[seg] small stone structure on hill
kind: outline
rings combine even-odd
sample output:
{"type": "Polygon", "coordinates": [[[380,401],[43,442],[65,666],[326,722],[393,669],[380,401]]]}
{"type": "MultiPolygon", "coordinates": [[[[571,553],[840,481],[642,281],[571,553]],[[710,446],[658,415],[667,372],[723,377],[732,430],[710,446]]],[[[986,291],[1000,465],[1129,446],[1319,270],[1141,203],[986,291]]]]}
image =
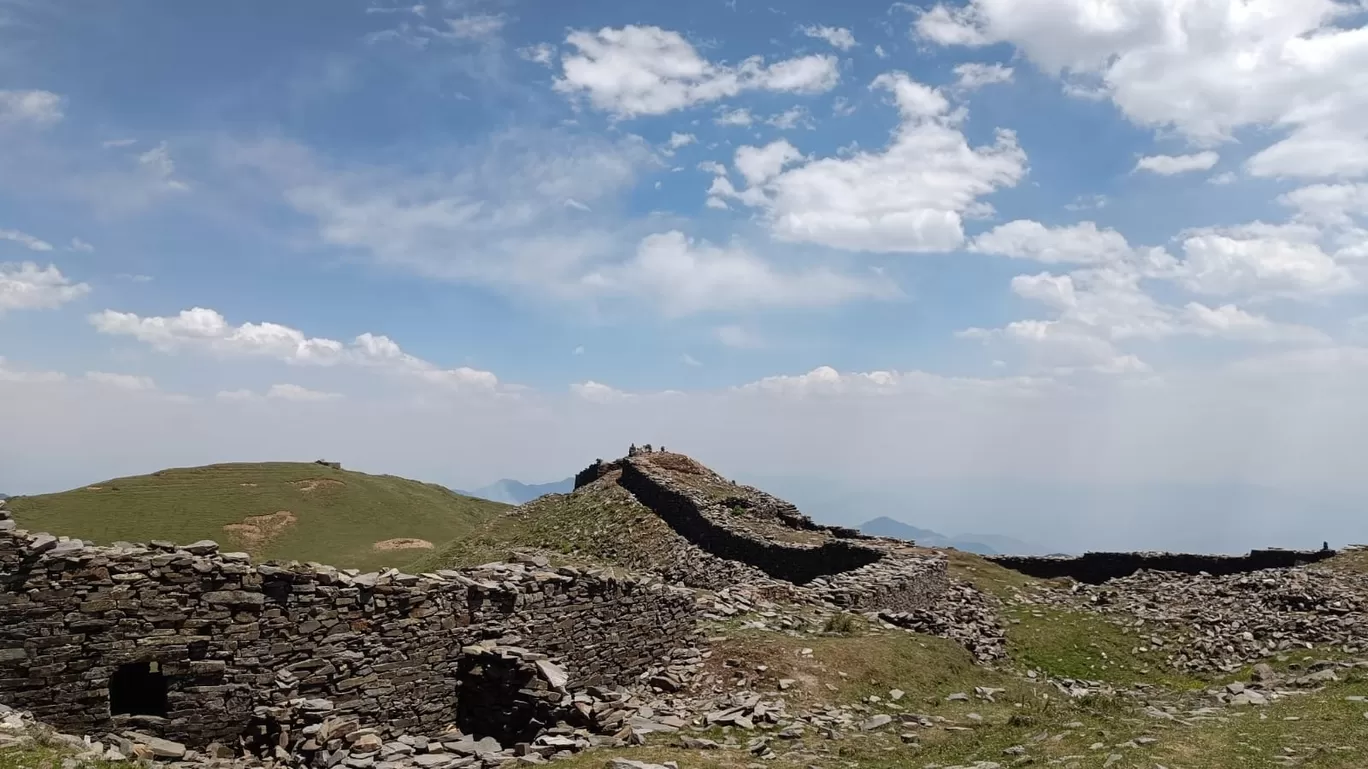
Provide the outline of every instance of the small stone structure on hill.
{"type": "Polygon", "coordinates": [[[220,553],[215,543],[93,546],[80,541],[21,531],[0,504],[0,703],[24,709],[57,728],[88,733],[134,728],[195,746],[238,739],[264,708],[287,708],[288,703],[330,701],[336,712],[395,733],[432,731],[454,724],[473,734],[492,729],[493,713],[506,714],[498,727],[501,737],[521,732],[518,718],[535,719],[563,695],[545,690],[527,701],[522,688],[489,689],[490,658],[523,660],[504,673],[515,677],[536,663],[571,687],[627,683],[654,670],[695,641],[696,616],[692,592],[645,579],[572,568],[550,569],[543,560],[416,576],[391,571],[366,574],[314,564],[253,564],[246,554],[220,553]]]}

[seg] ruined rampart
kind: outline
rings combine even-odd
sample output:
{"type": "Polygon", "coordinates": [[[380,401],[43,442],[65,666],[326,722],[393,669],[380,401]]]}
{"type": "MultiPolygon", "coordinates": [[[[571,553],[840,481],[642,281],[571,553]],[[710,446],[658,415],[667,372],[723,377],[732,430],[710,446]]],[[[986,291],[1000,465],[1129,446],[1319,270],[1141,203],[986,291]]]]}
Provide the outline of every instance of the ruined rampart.
{"type": "Polygon", "coordinates": [[[1031,576],[1047,579],[1065,577],[1089,584],[1099,584],[1111,579],[1128,576],[1142,570],[1164,571],[1191,574],[1205,573],[1220,576],[1268,569],[1287,568],[1320,561],[1335,555],[1335,550],[1316,550],[1256,549],[1243,556],[1157,552],[1089,552],[1079,556],[987,556],[990,561],[1031,576]]]}
{"type": "Polygon", "coordinates": [[[721,558],[745,562],[773,577],[800,585],[822,576],[853,570],[873,563],[883,557],[879,551],[844,540],[832,538],[815,545],[791,544],[750,535],[715,519],[721,516],[707,514],[706,509],[713,505],[635,462],[622,463],[620,484],[659,516],[678,533],[699,547],[721,558]]]}
{"type": "Polygon", "coordinates": [[[696,628],[691,594],[635,577],[619,578],[591,571],[520,564],[416,576],[394,572],[364,574],[313,564],[253,564],[246,555],[218,553],[214,543],[97,546],[20,531],[0,508],[0,702],[27,710],[58,728],[91,734],[132,726],[192,745],[237,738],[257,708],[305,698],[328,699],[341,711],[395,733],[435,732],[462,719],[458,693],[471,665],[462,662],[481,643],[523,648],[555,658],[568,675],[570,687],[630,682],[690,643],[696,628]]]}

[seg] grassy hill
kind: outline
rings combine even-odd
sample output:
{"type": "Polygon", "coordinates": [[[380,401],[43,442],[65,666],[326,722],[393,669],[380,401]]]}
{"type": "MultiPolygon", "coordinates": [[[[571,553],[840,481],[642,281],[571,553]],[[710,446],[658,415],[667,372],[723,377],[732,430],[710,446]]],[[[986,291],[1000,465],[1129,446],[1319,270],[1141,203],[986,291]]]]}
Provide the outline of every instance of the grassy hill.
{"type": "Polygon", "coordinates": [[[165,540],[186,543],[209,538],[221,543],[225,550],[245,550],[260,559],[291,559],[367,569],[407,564],[432,547],[463,537],[507,505],[463,496],[440,486],[387,475],[372,475],[310,463],[275,463],[236,463],[164,470],[147,475],[114,479],[60,493],[12,498],[8,504],[20,526],[99,542],[165,540]]]}

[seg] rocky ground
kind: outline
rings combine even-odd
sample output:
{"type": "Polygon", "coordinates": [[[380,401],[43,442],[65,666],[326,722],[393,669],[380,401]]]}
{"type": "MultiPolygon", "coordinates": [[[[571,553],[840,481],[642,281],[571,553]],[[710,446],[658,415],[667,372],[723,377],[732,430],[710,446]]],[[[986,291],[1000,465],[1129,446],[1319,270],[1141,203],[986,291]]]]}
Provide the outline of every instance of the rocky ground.
{"type": "MultiPolygon", "coordinates": [[[[532,739],[504,744],[455,732],[386,738],[373,726],[335,715],[328,700],[295,701],[284,712],[260,713],[262,728],[238,745],[213,745],[199,752],[134,731],[88,736],[60,735],[11,710],[0,709],[0,768],[107,766],[149,761],[185,768],[306,767],[360,769],[449,769],[546,763],[631,769],[662,767],[915,767],[988,769],[1030,765],[1114,769],[1204,769],[1285,766],[1361,768],[1368,765],[1368,660],[1363,621],[1368,582],[1361,572],[1331,565],[1221,577],[1142,573],[1095,587],[1038,582],[977,562],[956,571],[960,578],[940,604],[917,612],[849,614],[821,601],[775,601],[762,589],[746,586],[697,593],[708,622],[708,642],[679,652],[631,688],[564,692],[556,725],[532,739]]],[[[565,684],[553,662],[527,660],[538,667],[542,694],[565,684]]],[[[518,656],[512,647],[488,653],[518,656]]]]}

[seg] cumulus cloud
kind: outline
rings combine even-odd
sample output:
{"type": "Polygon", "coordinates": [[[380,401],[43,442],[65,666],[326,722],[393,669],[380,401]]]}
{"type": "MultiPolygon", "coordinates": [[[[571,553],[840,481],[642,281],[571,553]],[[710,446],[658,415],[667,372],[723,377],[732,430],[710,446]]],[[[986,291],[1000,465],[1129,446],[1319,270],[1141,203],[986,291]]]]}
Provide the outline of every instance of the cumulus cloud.
{"type": "Polygon", "coordinates": [[[0,128],[9,125],[27,125],[39,127],[46,127],[61,121],[64,116],[64,98],[54,93],[40,90],[0,90],[0,128]]]}
{"type": "Polygon", "coordinates": [[[1148,171],[1156,174],[1168,176],[1190,172],[1210,170],[1219,160],[1219,155],[1211,150],[1197,153],[1177,156],[1159,155],[1142,157],[1138,160],[1134,170],[1139,171],[1148,171]]]}
{"type": "Polygon", "coordinates": [[[800,28],[803,34],[811,38],[821,39],[839,50],[846,51],[857,45],[854,35],[849,29],[840,27],[822,26],[806,26],[800,28]]]}
{"type": "Polygon", "coordinates": [[[700,312],[778,307],[817,307],[837,304],[859,298],[889,298],[898,294],[895,286],[876,276],[863,277],[839,273],[823,266],[800,269],[780,269],[738,246],[718,246],[690,239],[677,230],[651,235],[642,240],[634,257],[628,262],[591,273],[583,279],[586,286],[597,292],[652,297],[664,313],[676,316],[700,312]]]}
{"type": "Polygon", "coordinates": [[[1277,140],[1248,159],[1247,168],[1255,176],[1296,177],[1353,177],[1368,173],[1368,70],[1361,65],[1368,54],[1368,38],[1361,27],[1340,24],[1348,7],[1332,0],[1279,0],[1261,3],[1256,12],[1243,0],[1140,0],[1107,7],[1103,14],[1092,0],[1051,0],[1041,3],[1021,3],[1014,0],[971,0],[964,4],[938,4],[918,17],[914,28],[922,38],[944,45],[980,46],[1000,42],[1010,43],[1043,70],[1059,74],[1073,91],[1109,98],[1137,125],[1173,129],[1198,144],[1231,140],[1239,127],[1262,126],[1274,130],[1277,140]]]}
{"type": "Polygon", "coordinates": [[[1011,131],[999,130],[994,145],[972,148],[957,126],[948,100],[940,91],[913,80],[903,72],[880,75],[870,87],[891,92],[902,119],[889,145],[880,152],[857,150],[843,157],[812,158],[799,163],[785,140],[763,148],[743,147],[737,150],[737,166],[750,185],[737,191],[726,178],[717,179],[710,193],[717,198],[733,198],[763,211],[773,234],[781,240],[816,243],[846,250],[881,252],[918,252],[954,250],[964,242],[963,217],[984,214],[991,210],[980,198],[1000,188],[1016,185],[1025,172],[1026,159],[1011,131]],[[783,159],[786,170],[770,174],[773,163],[755,165],[755,158],[783,159]]]}
{"type": "Polygon", "coordinates": [[[663,114],[757,90],[796,93],[818,93],[830,90],[840,81],[836,58],[828,55],[811,55],[765,64],[761,57],[753,56],[735,65],[708,61],[679,33],[653,26],[629,25],[618,29],[606,27],[596,31],[572,30],[565,42],[575,52],[561,55],[562,75],[556,79],[555,88],[562,93],[584,97],[592,106],[621,118],[663,114]]]}
{"type": "Polygon", "coordinates": [[[12,310],[53,309],[90,293],[90,286],[84,283],[73,283],[53,265],[40,269],[36,263],[25,262],[17,265],[0,263],[0,315],[12,310]]]}
{"type": "Polygon", "coordinates": [[[457,388],[491,391],[498,389],[499,383],[495,374],[466,367],[445,369],[406,353],[388,337],[366,333],[347,343],[325,338],[309,337],[299,330],[274,323],[254,323],[230,324],[217,310],[194,308],[169,317],[141,317],[135,314],[108,310],[91,315],[89,320],[98,332],[108,335],[129,337],[166,353],[193,350],[228,356],[261,357],[295,365],[334,366],[344,365],[372,367],[404,374],[420,380],[457,388]]]}
{"type": "Polygon", "coordinates": [[[1091,264],[1116,262],[1127,259],[1134,251],[1124,237],[1113,229],[1099,230],[1093,221],[1052,228],[1031,220],[1016,220],[996,227],[975,237],[969,247],[971,251],[1050,263],[1091,264]]]}
{"type": "Polygon", "coordinates": [[[734,108],[720,111],[714,119],[714,123],[720,126],[743,127],[747,127],[751,125],[755,122],[755,118],[747,108],[734,108]]]}
{"type": "Polygon", "coordinates": [[[1219,230],[1210,230],[1189,236],[1182,241],[1184,260],[1179,274],[1182,283],[1193,292],[1212,295],[1257,294],[1296,296],[1340,293],[1361,285],[1355,275],[1314,242],[1300,241],[1282,234],[1263,235],[1219,230]]]}
{"type": "Polygon", "coordinates": [[[963,90],[975,90],[989,85],[1012,82],[1014,73],[1013,69],[998,63],[987,64],[979,63],[963,63],[955,67],[954,71],[957,76],[956,86],[963,90]]]}

